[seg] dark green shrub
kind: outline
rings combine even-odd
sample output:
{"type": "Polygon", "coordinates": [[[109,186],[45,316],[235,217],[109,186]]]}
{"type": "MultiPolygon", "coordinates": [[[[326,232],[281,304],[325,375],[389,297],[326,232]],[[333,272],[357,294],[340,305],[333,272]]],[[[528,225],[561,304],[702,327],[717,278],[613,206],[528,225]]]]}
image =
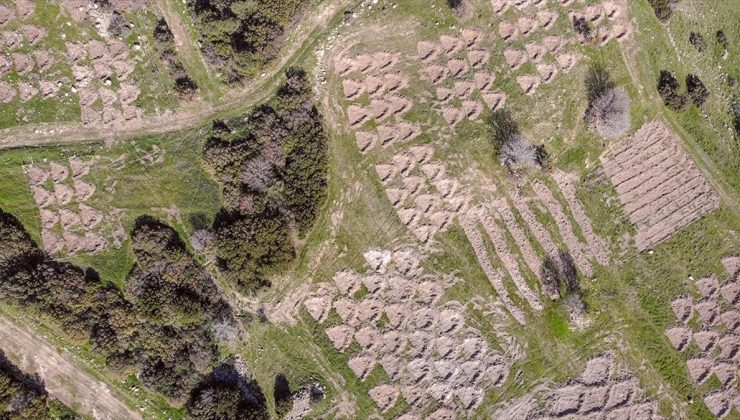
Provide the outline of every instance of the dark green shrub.
{"type": "Polygon", "coordinates": [[[705,103],[709,93],[707,89],[699,77],[692,74],[688,74],[686,78],[686,82],[687,90],[689,97],[692,101],[697,107],[701,107],[705,103]]]}

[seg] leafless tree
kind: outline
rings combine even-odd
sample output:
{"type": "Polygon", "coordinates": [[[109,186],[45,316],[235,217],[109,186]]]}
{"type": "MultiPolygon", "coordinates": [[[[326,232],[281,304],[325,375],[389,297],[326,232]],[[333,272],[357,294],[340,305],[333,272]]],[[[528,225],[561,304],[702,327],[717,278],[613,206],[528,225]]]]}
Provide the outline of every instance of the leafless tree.
{"type": "Polygon", "coordinates": [[[629,128],[631,124],[630,107],[630,98],[626,91],[622,88],[614,88],[608,90],[594,101],[588,111],[586,118],[590,127],[601,135],[607,138],[615,138],[624,134],[629,128]]]}
{"type": "Polygon", "coordinates": [[[191,244],[196,251],[201,252],[207,248],[211,244],[214,239],[214,233],[206,229],[201,229],[194,231],[190,238],[191,244]]]}
{"type": "Polygon", "coordinates": [[[244,165],[244,169],[242,173],[242,182],[250,189],[257,192],[263,192],[276,182],[276,176],[274,167],[267,158],[262,155],[258,155],[258,156],[247,161],[244,165]]]}
{"type": "Polygon", "coordinates": [[[499,158],[501,163],[511,168],[536,167],[541,167],[538,157],[537,147],[533,145],[530,141],[521,135],[517,134],[509,141],[502,145],[499,158]]]}

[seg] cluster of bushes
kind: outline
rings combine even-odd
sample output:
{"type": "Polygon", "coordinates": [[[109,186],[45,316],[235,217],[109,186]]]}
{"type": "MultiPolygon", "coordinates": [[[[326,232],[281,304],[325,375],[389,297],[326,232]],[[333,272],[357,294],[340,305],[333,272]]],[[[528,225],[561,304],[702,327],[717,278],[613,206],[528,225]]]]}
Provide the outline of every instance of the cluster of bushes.
{"type": "Polygon", "coordinates": [[[191,12],[198,26],[205,55],[213,65],[221,70],[228,81],[234,81],[247,77],[252,77],[263,65],[276,58],[285,41],[287,29],[302,16],[310,0],[196,0],[189,3],[191,12]]]}
{"type": "Polygon", "coordinates": [[[609,138],[615,138],[621,136],[629,129],[631,124],[630,109],[630,98],[624,88],[616,86],[606,69],[599,65],[593,65],[588,69],[585,82],[588,104],[585,119],[591,129],[603,136],[609,138]]]}
{"type": "Polygon", "coordinates": [[[221,183],[223,208],[214,221],[212,234],[198,233],[198,246],[210,245],[214,249],[219,267],[226,276],[248,291],[266,285],[266,276],[295,255],[290,233],[302,235],[311,227],[326,193],[327,157],[327,139],[322,124],[321,116],[311,100],[311,88],[305,72],[292,68],[286,72],[286,83],[280,87],[275,97],[267,104],[259,107],[246,117],[227,122],[215,121],[204,154],[204,160],[221,183]]]}
{"type": "Polygon", "coordinates": [[[673,12],[673,9],[678,0],[648,0],[654,11],[657,18],[662,21],[667,21],[671,16],[673,12]]]}
{"type": "Polygon", "coordinates": [[[71,411],[53,398],[49,397],[40,378],[26,374],[20,370],[7,359],[2,351],[0,351],[0,419],[14,420],[19,419],[29,419],[58,418],[71,419],[75,417],[71,411]]]}
{"type": "Polygon", "coordinates": [[[190,418],[207,420],[216,419],[224,419],[267,420],[269,416],[266,404],[266,399],[257,381],[247,379],[237,371],[233,358],[225,361],[220,365],[199,384],[193,390],[187,403],[187,408],[190,418]]]}
{"type": "Polygon", "coordinates": [[[157,50],[162,61],[170,69],[174,83],[175,89],[181,97],[190,98],[198,88],[197,84],[187,73],[182,63],[177,56],[174,40],[174,36],[164,18],[160,18],[155,27],[153,33],[157,50]]]}
{"type": "Polygon", "coordinates": [[[709,93],[705,86],[698,76],[689,73],[686,78],[687,93],[680,92],[681,84],[669,70],[661,70],[659,78],[657,88],[660,95],[665,105],[674,111],[681,112],[687,109],[690,102],[693,102],[697,107],[701,107],[705,103],[709,93]]]}
{"type": "Polygon", "coordinates": [[[493,112],[489,120],[489,125],[492,131],[491,140],[496,158],[512,172],[523,169],[532,168],[543,168],[547,165],[548,155],[543,145],[533,145],[530,140],[523,136],[519,131],[518,125],[510,111],[505,108],[493,112]]]}
{"type": "Polygon", "coordinates": [[[93,349],[103,355],[111,369],[121,372],[135,369],[144,385],[172,399],[182,399],[217,362],[217,334],[226,338],[237,330],[230,307],[222,299],[211,277],[196,263],[172,228],[152,218],[139,218],[131,234],[136,264],[130,274],[124,291],[101,281],[95,272],[82,270],[72,264],[55,261],[39,249],[16,218],[0,210],[0,295],[2,299],[37,311],[59,325],[73,340],[89,341],[93,349]]]}
{"type": "Polygon", "coordinates": [[[578,277],[576,265],[571,255],[566,251],[561,250],[556,257],[548,256],[544,261],[539,276],[548,295],[551,296],[560,296],[563,303],[571,315],[575,317],[583,315],[586,310],[586,306],[583,300],[583,294],[578,277]]]}

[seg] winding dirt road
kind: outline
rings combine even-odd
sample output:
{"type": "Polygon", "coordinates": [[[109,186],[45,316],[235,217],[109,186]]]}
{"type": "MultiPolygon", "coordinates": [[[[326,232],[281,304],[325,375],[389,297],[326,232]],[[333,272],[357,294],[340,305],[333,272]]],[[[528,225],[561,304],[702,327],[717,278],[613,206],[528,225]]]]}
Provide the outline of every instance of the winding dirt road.
{"type": "Polygon", "coordinates": [[[104,383],[89,375],[68,355],[62,354],[42,339],[23,328],[16,325],[4,317],[0,316],[0,348],[10,360],[16,362],[23,371],[30,373],[37,373],[43,381],[49,394],[69,407],[72,407],[81,414],[98,419],[141,419],[140,414],[130,409],[113,395],[110,389],[104,383]]]}

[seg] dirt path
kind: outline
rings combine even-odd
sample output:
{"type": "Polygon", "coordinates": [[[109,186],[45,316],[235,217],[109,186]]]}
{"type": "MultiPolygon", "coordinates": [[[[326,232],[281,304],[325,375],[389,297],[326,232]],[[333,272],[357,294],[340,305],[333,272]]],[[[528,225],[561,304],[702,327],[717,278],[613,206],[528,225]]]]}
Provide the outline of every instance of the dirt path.
{"type": "Polygon", "coordinates": [[[21,327],[17,326],[5,318],[0,316],[0,347],[12,361],[17,362],[20,368],[29,373],[38,373],[50,395],[82,414],[98,419],[140,419],[140,415],[118,400],[104,383],[88,375],[67,355],[61,354],[45,341],[21,327]]]}
{"type": "Polygon", "coordinates": [[[280,78],[276,77],[290,63],[303,52],[312,41],[313,32],[326,30],[330,22],[336,15],[357,2],[357,0],[326,0],[315,9],[309,12],[286,42],[286,47],[280,59],[276,61],[258,77],[246,83],[243,88],[232,95],[223,103],[215,107],[201,102],[195,102],[173,114],[146,118],[140,121],[117,127],[103,126],[85,126],[80,123],[59,123],[28,125],[0,130],[0,150],[28,146],[38,146],[54,144],[67,144],[91,142],[106,139],[151,135],[174,131],[196,126],[209,120],[242,113],[269,97],[280,82],[280,78]]]}
{"type": "Polygon", "coordinates": [[[218,100],[223,93],[218,81],[210,77],[209,70],[195,42],[194,34],[187,27],[176,7],[173,0],[158,0],[158,5],[173,35],[177,51],[181,61],[186,68],[189,75],[195,79],[199,87],[201,94],[205,94],[207,101],[212,102],[218,100]]]}

